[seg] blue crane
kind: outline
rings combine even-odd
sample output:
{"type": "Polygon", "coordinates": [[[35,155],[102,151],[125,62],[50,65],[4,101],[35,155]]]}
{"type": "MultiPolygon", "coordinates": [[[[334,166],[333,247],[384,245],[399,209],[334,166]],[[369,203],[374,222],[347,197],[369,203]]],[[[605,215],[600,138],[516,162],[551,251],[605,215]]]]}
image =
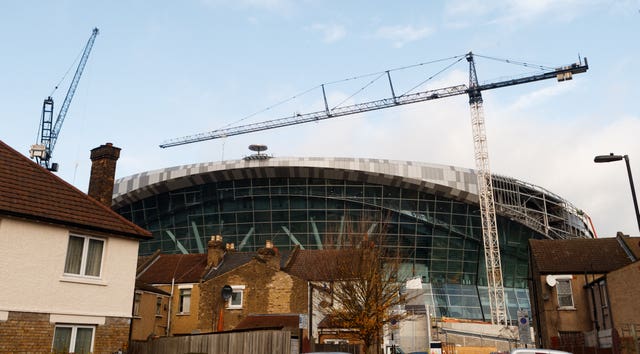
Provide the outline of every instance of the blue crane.
{"type": "Polygon", "coordinates": [[[94,28],[90,37],[86,44],[77,68],[63,103],[54,124],[53,120],[54,102],[52,97],[48,96],[43,103],[41,121],[39,129],[39,143],[32,145],[30,151],[30,157],[36,160],[38,164],[50,171],[55,172],[58,170],[58,164],[50,161],[56,143],[63,123],[76,90],[95,40],[99,32],[99,28],[94,28]]]}

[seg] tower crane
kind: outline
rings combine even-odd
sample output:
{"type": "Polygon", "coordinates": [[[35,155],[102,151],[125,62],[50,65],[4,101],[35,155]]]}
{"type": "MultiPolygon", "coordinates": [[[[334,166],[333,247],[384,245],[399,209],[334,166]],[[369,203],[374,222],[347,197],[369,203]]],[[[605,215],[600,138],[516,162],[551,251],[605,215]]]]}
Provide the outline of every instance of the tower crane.
{"type": "Polygon", "coordinates": [[[55,122],[53,122],[54,100],[50,95],[44,100],[39,131],[39,143],[32,145],[30,149],[30,157],[36,160],[38,164],[50,171],[55,172],[58,170],[58,164],[50,161],[56,143],[63,123],[81,77],[96,37],[99,33],[99,28],[94,28],[85,46],[75,73],[55,122]]]}
{"type": "Polygon", "coordinates": [[[560,81],[571,80],[573,74],[585,73],[588,69],[587,57],[575,63],[557,68],[548,68],[537,74],[488,83],[480,84],[477,77],[473,52],[469,52],[458,60],[465,58],[469,64],[469,83],[396,96],[390,74],[386,71],[392,96],[377,100],[329,109],[324,86],[322,88],[325,110],[301,114],[297,113],[292,116],[255,123],[220,129],[204,133],[177,138],[165,141],[159,146],[164,148],[276,128],[371,111],[385,108],[466,94],[469,98],[477,178],[477,184],[482,227],[483,242],[491,318],[493,324],[506,325],[508,320],[505,300],[499,242],[496,219],[492,179],[490,170],[488,149],[483,108],[482,91],[528,83],[554,78],[560,81]]]}

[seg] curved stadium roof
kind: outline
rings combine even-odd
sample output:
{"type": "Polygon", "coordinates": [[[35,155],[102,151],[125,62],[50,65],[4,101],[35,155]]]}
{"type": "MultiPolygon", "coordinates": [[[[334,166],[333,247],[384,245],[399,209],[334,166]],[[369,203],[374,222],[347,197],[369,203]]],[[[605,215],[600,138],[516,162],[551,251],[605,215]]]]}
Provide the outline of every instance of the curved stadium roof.
{"type": "MultiPolygon", "coordinates": [[[[381,159],[306,157],[271,158],[266,155],[253,155],[241,160],[202,163],[178,166],[146,172],[118,179],[114,187],[113,205],[115,209],[150,196],[183,188],[212,182],[243,179],[291,177],[348,180],[406,188],[433,193],[449,198],[474,204],[478,204],[476,170],[451,166],[414,162],[381,159]]],[[[493,175],[494,196],[497,214],[519,222],[550,238],[593,237],[584,214],[569,202],[543,188],[505,176],[493,175]]]]}

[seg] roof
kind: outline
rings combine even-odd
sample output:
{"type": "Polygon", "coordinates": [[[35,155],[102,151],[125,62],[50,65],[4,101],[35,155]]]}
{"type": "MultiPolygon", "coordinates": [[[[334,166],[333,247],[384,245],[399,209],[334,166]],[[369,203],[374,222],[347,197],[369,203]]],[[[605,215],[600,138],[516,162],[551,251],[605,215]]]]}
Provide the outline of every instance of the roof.
{"type": "MultiPolygon", "coordinates": [[[[259,252],[237,252],[225,252],[222,263],[217,266],[219,267],[211,268],[203,278],[203,280],[209,280],[222,275],[248,263],[254,259],[259,252]]],[[[290,254],[291,250],[278,250],[280,257],[280,264],[281,270],[285,266],[290,254]]]]}
{"type": "Polygon", "coordinates": [[[640,256],[640,237],[618,237],[612,238],[557,240],[541,240],[529,239],[531,260],[541,274],[568,274],[591,273],[606,273],[622,267],[632,262],[640,256]],[[632,257],[627,253],[631,253],[632,257]]]}
{"type": "Polygon", "coordinates": [[[158,288],[138,280],[136,280],[135,285],[135,290],[145,291],[148,292],[160,295],[168,296],[172,295],[171,294],[158,288]]]}
{"type": "Polygon", "coordinates": [[[138,280],[149,284],[171,284],[172,280],[176,283],[198,283],[207,265],[207,254],[159,254],[155,259],[149,262],[148,266],[139,271],[137,278],[138,280]]]}
{"type": "Polygon", "coordinates": [[[242,319],[238,325],[233,329],[236,330],[248,329],[267,328],[281,328],[288,329],[292,328],[295,329],[299,328],[299,314],[251,314],[242,319]]]}
{"type": "Polygon", "coordinates": [[[0,215],[22,218],[42,222],[123,236],[141,239],[151,238],[151,233],[139,227],[45,169],[2,142],[0,140],[0,215]]]}
{"type": "Polygon", "coordinates": [[[414,162],[357,158],[324,158],[320,157],[302,158],[290,158],[273,158],[262,160],[236,160],[185,165],[145,172],[116,180],[113,200],[115,209],[121,206],[157,193],[199,184],[224,180],[289,176],[321,178],[344,180],[364,180],[368,182],[410,188],[417,187],[441,192],[457,199],[467,200],[477,203],[477,178],[474,170],[451,166],[414,162]]]}
{"type": "MultiPolygon", "coordinates": [[[[434,194],[470,204],[479,204],[476,170],[452,166],[409,161],[399,161],[383,159],[312,157],[282,157],[256,160],[236,160],[190,164],[143,172],[116,180],[113,198],[113,209],[118,209],[149,197],[185,188],[218,182],[249,179],[278,178],[307,178],[345,181],[389,186],[434,194]]],[[[506,176],[493,175],[494,191],[496,195],[496,213],[521,223],[550,238],[592,237],[592,231],[582,211],[578,209],[568,201],[541,187],[506,176]],[[544,219],[553,221],[549,223],[540,223],[544,219]]]]}
{"type": "Polygon", "coordinates": [[[314,250],[309,250],[295,249],[284,269],[287,273],[309,281],[327,281],[334,280],[339,277],[340,273],[339,269],[337,269],[340,264],[344,265],[344,261],[339,261],[339,259],[353,259],[353,249],[344,249],[338,250],[334,249],[314,250]]]}

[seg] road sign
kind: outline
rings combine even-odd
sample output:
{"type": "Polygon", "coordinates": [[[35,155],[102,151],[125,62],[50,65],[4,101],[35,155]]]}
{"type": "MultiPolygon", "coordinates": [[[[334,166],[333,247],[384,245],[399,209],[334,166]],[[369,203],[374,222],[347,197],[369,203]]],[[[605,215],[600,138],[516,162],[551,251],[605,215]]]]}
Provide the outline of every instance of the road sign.
{"type": "Polygon", "coordinates": [[[531,336],[529,316],[528,310],[517,310],[518,320],[518,325],[519,339],[521,343],[531,343],[531,336]]]}

